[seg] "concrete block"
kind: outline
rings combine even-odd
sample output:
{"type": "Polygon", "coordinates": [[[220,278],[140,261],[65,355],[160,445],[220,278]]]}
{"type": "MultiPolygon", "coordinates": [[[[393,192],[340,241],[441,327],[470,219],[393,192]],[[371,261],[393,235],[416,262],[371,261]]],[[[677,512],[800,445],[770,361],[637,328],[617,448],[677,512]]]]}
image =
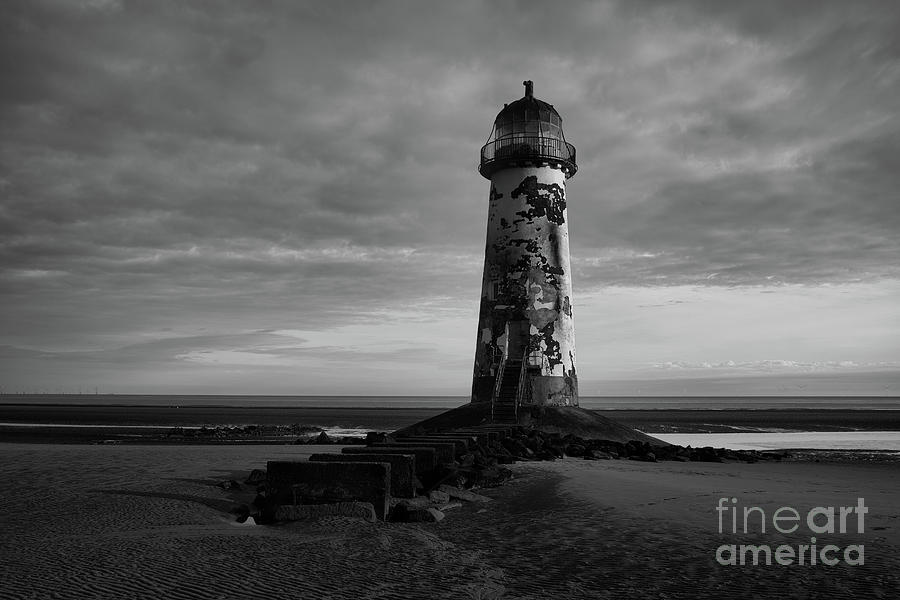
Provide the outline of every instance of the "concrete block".
{"type": "Polygon", "coordinates": [[[401,447],[397,446],[385,445],[387,446],[374,446],[368,447],[356,446],[346,447],[341,450],[342,454],[354,456],[372,454],[412,454],[415,458],[415,464],[416,474],[426,473],[432,471],[438,464],[435,448],[423,446],[413,446],[413,445],[401,447]]]}
{"type": "Polygon", "coordinates": [[[444,463],[453,462],[455,458],[455,450],[453,442],[421,441],[404,440],[400,441],[391,441],[380,443],[376,443],[369,447],[373,448],[394,447],[402,449],[406,448],[427,447],[435,449],[435,457],[438,464],[444,463]]]}
{"type": "Polygon", "coordinates": [[[470,441],[464,437],[455,437],[457,438],[423,435],[420,436],[411,436],[398,439],[397,441],[410,442],[425,442],[429,445],[434,442],[438,443],[453,444],[454,457],[468,452],[470,441]]]}
{"type": "Polygon", "coordinates": [[[278,504],[316,504],[355,501],[369,502],[373,505],[377,518],[384,520],[389,510],[391,469],[389,463],[351,462],[273,461],[268,461],[267,466],[267,485],[270,497],[278,504]]]}
{"type": "Polygon", "coordinates": [[[387,463],[391,465],[391,495],[395,497],[408,498],[415,496],[415,456],[411,454],[392,454],[388,453],[370,454],[341,454],[324,453],[311,455],[309,460],[323,462],[373,462],[387,463]]]}
{"type": "Polygon", "coordinates": [[[395,439],[406,441],[424,440],[431,441],[436,441],[454,444],[456,453],[459,454],[465,453],[477,446],[476,442],[470,437],[460,434],[456,434],[444,432],[436,432],[432,433],[428,433],[409,435],[395,439]]]}
{"type": "Polygon", "coordinates": [[[434,432],[412,437],[424,437],[454,440],[464,439],[467,443],[466,450],[474,450],[484,446],[487,441],[487,435],[474,433],[453,431],[455,432],[434,432]]]}

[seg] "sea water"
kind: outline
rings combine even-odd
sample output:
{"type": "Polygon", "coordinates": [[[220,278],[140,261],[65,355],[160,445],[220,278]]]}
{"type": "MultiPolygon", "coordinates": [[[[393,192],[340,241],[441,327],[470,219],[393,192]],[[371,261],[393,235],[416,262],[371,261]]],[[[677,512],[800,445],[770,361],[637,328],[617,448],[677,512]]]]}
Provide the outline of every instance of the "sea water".
{"type": "MultiPolygon", "coordinates": [[[[217,396],[57,395],[0,395],[0,426],[122,426],[139,428],[298,423],[322,428],[331,436],[363,436],[368,430],[392,431],[467,402],[468,398],[451,396],[217,396]]],[[[762,396],[758,397],[585,397],[580,403],[583,408],[597,410],[755,410],[778,409],[842,410],[900,410],[900,398],[869,396],[824,397],[762,396]]],[[[770,431],[730,433],[653,433],[660,439],[681,445],[727,447],[739,449],[811,448],[900,450],[900,432],[866,431],[840,432],[770,431]]]]}

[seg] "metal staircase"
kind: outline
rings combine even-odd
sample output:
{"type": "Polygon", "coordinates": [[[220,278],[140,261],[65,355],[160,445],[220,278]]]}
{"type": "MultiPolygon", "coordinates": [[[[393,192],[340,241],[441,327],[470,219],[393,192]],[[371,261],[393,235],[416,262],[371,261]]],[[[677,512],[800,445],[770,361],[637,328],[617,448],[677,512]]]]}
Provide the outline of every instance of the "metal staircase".
{"type": "Polygon", "coordinates": [[[527,378],[522,358],[512,359],[504,358],[501,362],[496,381],[492,399],[492,422],[498,424],[517,424],[517,409],[523,398],[527,378]]]}

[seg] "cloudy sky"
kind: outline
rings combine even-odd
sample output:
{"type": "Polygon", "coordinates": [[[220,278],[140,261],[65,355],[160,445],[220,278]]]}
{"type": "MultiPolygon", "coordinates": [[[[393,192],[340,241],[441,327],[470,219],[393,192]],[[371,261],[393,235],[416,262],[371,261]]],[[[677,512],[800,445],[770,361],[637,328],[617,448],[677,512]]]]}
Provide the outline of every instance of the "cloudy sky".
{"type": "Polygon", "coordinates": [[[899,393],[900,377],[900,4],[894,2],[589,2],[560,4],[548,2],[160,2],[31,0],[6,2],[0,17],[0,380],[2,391],[66,392],[468,395],[471,383],[489,184],[476,171],[478,153],[502,104],[522,97],[524,78],[563,115],[567,138],[578,148],[579,170],[568,186],[579,373],[583,395],[656,392],[784,392],[899,393]]]}

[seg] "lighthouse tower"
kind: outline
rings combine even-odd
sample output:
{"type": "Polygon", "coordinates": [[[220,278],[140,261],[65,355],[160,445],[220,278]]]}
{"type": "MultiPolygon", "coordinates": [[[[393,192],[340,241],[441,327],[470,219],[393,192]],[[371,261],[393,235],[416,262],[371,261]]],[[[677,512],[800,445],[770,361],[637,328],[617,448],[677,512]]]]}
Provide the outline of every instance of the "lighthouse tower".
{"type": "Polygon", "coordinates": [[[576,406],[578,402],[566,194],[566,180],[576,173],[575,148],[564,139],[560,116],[553,106],[534,97],[532,81],[524,81],[525,97],[506,105],[496,117],[491,135],[481,150],[479,173],[490,181],[489,204],[484,269],[475,358],[472,402],[491,402],[494,422],[514,422],[522,405],[576,406]]]}

